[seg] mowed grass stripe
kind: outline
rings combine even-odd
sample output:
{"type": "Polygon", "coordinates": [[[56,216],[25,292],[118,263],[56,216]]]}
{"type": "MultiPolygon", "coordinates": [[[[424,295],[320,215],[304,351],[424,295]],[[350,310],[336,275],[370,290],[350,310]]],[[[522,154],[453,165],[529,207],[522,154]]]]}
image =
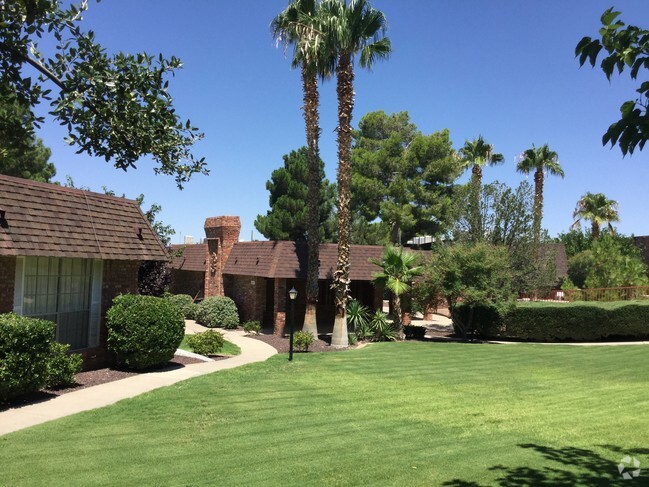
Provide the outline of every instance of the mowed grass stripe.
{"type": "Polygon", "coordinates": [[[325,354],[298,354],[291,365],[282,354],[267,361],[190,380],[100,410],[88,412],[0,438],[1,485],[432,485],[458,481],[492,486],[514,474],[525,480],[517,469],[523,466],[548,485],[558,482],[561,474],[585,485],[608,485],[618,481],[617,464],[624,454],[632,454],[649,464],[645,432],[649,430],[646,389],[649,384],[649,348],[639,346],[582,348],[566,346],[394,343],[373,345],[360,350],[325,354]],[[605,484],[592,482],[593,468],[605,484]],[[556,460],[565,457],[574,459],[568,465],[556,460]]]}

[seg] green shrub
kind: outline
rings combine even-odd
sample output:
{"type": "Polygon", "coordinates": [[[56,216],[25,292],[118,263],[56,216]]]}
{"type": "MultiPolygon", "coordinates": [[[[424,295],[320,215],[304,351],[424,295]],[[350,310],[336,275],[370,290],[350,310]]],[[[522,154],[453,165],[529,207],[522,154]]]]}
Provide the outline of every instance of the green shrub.
{"type": "Polygon", "coordinates": [[[358,341],[358,339],[355,333],[348,333],[348,343],[350,346],[355,345],[358,341]]]}
{"type": "Polygon", "coordinates": [[[164,295],[164,298],[171,302],[179,308],[183,314],[185,319],[195,319],[196,312],[197,306],[194,302],[192,296],[185,294],[176,294],[176,295],[168,293],[164,295]]]}
{"type": "Polygon", "coordinates": [[[176,350],[184,337],[184,320],[181,312],[176,305],[163,298],[127,294],[116,297],[111,308],[107,311],[108,348],[115,354],[118,364],[134,369],[143,369],[166,363],[173,357],[176,350]]]}
{"type": "Polygon", "coordinates": [[[422,326],[411,325],[403,326],[404,333],[406,339],[413,339],[420,340],[424,339],[427,328],[422,326]]]}
{"type": "Polygon", "coordinates": [[[199,333],[191,336],[187,339],[187,343],[194,352],[201,355],[213,355],[218,353],[223,347],[225,342],[223,334],[214,330],[209,330],[202,333],[199,333]]]}
{"type": "Polygon", "coordinates": [[[244,331],[249,334],[259,334],[261,330],[261,325],[259,321],[247,321],[243,326],[244,331]]]}
{"type": "Polygon", "coordinates": [[[199,304],[196,316],[196,321],[201,324],[210,328],[221,327],[228,329],[232,329],[237,327],[239,323],[239,318],[236,305],[232,299],[224,296],[213,296],[205,299],[199,304]]]}
{"type": "Polygon", "coordinates": [[[68,354],[70,346],[66,344],[61,344],[53,341],[51,348],[51,354],[47,369],[47,379],[46,386],[49,388],[54,388],[67,386],[75,384],[75,380],[74,376],[81,371],[83,359],[80,354],[68,354]]]}
{"type": "Polygon", "coordinates": [[[296,350],[301,351],[308,352],[309,347],[314,343],[314,337],[312,333],[299,330],[301,331],[294,332],[294,346],[296,350]]]}
{"type": "Polygon", "coordinates": [[[387,314],[378,310],[372,315],[369,325],[370,336],[373,341],[395,341],[398,337],[398,332],[392,323],[388,322],[387,314]]]}
{"type": "Polygon", "coordinates": [[[370,318],[368,308],[363,305],[357,300],[351,300],[347,306],[347,320],[348,324],[355,334],[357,339],[362,340],[370,337],[371,333],[369,327],[370,318]]]}
{"type": "MultiPolygon", "coordinates": [[[[478,330],[483,337],[499,337],[538,341],[560,341],[564,340],[593,341],[611,338],[649,338],[649,304],[645,301],[627,301],[614,303],[592,302],[566,303],[522,303],[504,313],[499,314],[495,309],[475,308],[475,315],[480,322],[478,330]]],[[[466,310],[459,310],[455,311],[466,312],[466,310]]]]}
{"type": "Polygon", "coordinates": [[[54,323],[48,321],[20,316],[10,313],[0,315],[0,401],[4,401],[20,395],[40,390],[47,384],[48,372],[48,366],[50,359],[55,327],[54,323]]]}

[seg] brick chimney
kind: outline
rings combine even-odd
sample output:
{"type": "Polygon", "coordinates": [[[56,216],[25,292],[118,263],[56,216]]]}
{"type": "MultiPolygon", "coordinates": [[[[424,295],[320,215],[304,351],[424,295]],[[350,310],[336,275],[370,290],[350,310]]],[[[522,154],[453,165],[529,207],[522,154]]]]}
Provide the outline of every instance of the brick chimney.
{"type": "Polygon", "coordinates": [[[222,272],[234,244],[238,242],[241,226],[239,216],[220,216],[206,219],[204,226],[206,236],[207,248],[205,282],[205,297],[220,295],[224,295],[222,272]]]}

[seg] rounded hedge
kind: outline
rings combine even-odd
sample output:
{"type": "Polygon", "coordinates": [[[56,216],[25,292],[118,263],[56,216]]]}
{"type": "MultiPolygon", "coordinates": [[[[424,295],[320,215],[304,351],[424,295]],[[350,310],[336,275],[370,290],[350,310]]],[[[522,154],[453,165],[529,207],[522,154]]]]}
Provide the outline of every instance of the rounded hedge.
{"type": "Polygon", "coordinates": [[[48,381],[48,368],[51,357],[52,345],[54,341],[55,326],[52,322],[39,319],[24,317],[10,313],[0,315],[0,401],[4,401],[23,394],[37,391],[45,387],[48,381]]]}
{"type": "Polygon", "coordinates": [[[184,337],[184,316],[178,307],[166,299],[150,296],[132,295],[128,294],[116,297],[107,313],[108,348],[114,353],[118,364],[134,369],[144,369],[163,364],[171,359],[184,337]]]}
{"type": "Polygon", "coordinates": [[[204,332],[192,335],[188,339],[188,344],[195,353],[202,355],[213,355],[219,352],[223,347],[225,342],[223,334],[217,331],[209,330],[204,332]]]}
{"type": "Polygon", "coordinates": [[[196,312],[197,306],[194,302],[192,296],[185,294],[168,294],[164,296],[167,300],[171,302],[179,308],[183,314],[185,319],[195,319],[196,312]]]}
{"type": "Polygon", "coordinates": [[[239,324],[239,317],[236,305],[231,298],[223,296],[213,296],[205,299],[199,304],[196,315],[196,321],[201,324],[209,328],[220,327],[228,329],[235,329],[239,324]]]}

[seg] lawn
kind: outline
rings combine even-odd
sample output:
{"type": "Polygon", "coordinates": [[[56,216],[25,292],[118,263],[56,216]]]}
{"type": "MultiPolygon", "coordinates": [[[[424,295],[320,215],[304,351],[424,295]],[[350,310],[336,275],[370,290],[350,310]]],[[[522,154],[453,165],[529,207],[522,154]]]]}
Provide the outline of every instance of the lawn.
{"type": "Polygon", "coordinates": [[[386,343],[346,352],[296,355],[292,364],[281,354],[270,360],[185,381],[100,410],[92,411],[0,437],[0,484],[14,486],[87,485],[400,485],[500,486],[647,485],[649,478],[649,347],[596,347],[407,343],[386,343]],[[625,483],[616,467],[626,454],[637,457],[644,468],[641,477],[625,483]]]}
{"type": "MultiPolygon", "coordinates": [[[[226,339],[223,347],[219,353],[219,355],[238,355],[241,353],[241,349],[236,345],[226,339]]],[[[193,350],[188,346],[187,340],[190,335],[185,335],[181,343],[178,348],[188,351],[192,352],[193,350]]]]}

